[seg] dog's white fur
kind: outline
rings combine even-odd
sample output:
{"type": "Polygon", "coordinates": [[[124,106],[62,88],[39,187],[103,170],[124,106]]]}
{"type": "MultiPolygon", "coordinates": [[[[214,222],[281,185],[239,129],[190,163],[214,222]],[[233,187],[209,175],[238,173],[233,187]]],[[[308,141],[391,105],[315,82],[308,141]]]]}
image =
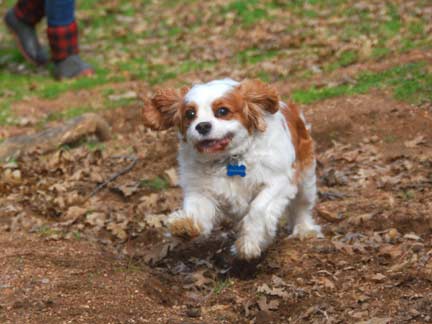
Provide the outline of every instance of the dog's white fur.
{"type": "Polygon", "coordinates": [[[321,237],[320,226],[316,225],[311,215],[316,198],[315,159],[297,178],[295,166],[296,154],[290,131],[281,109],[288,109],[285,103],[279,102],[280,110],[273,114],[264,112],[263,116],[267,130],[250,133],[238,119],[225,120],[215,117],[212,108],[212,103],[240,85],[229,78],[196,85],[183,96],[186,103],[193,103],[197,108],[197,117],[189,126],[185,134],[180,134],[180,145],[178,158],[180,171],[180,184],[184,193],[183,208],[170,215],[168,223],[173,226],[186,220],[197,228],[199,235],[208,235],[216,224],[224,217],[229,217],[240,225],[240,235],[233,249],[242,259],[251,259],[259,257],[262,251],[267,248],[276,235],[278,221],[286,214],[292,235],[305,236],[311,232],[321,237]],[[224,151],[209,154],[200,152],[196,149],[196,143],[206,139],[220,139],[228,134],[233,134],[232,140],[224,151]],[[227,164],[234,158],[248,168],[246,177],[227,177],[226,172],[227,164]],[[195,126],[201,122],[210,122],[212,126],[210,133],[203,136],[197,132],[195,126]]]}

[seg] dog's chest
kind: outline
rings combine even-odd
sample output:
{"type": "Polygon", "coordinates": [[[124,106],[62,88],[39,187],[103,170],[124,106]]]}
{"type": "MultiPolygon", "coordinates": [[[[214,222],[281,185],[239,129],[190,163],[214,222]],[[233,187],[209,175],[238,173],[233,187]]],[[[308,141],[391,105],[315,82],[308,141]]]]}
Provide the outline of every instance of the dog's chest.
{"type": "Polygon", "coordinates": [[[237,176],[229,176],[225,173],[220,173],[212,179],[211,192],[217,202],[219,208],[225,213],[237,215],[241,215],[247,212],[251,203],[258,193],[262,190],[263,184],[254,174],[253,169],[249,168],[245,177],[237,176]]]}

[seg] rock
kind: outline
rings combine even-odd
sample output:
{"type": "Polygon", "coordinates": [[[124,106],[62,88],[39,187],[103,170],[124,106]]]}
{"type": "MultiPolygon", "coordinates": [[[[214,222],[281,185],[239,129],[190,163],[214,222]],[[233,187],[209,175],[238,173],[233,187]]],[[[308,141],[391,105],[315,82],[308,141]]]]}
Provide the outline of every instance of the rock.
{"type": "Polygon", "coordinates": [[[393,228],[392,228],[387,232],[389,233],[387,233],[390,240],[396,240],[396,239],[400,238],[401,235],[400,234],[397,229],[393,228]]]}
{"type": "Polygon", "coordinates": [[[189,307],[186,311],[186,315],[189,317],[196,318],[201,316],[201,308],[199,307],[189,307]]]}
{"type": "Polygon", "coordinates": [[[26,152],[32,152],[36,150],[43,153],[52,152],[62,145],[71,144],[75,143],[84,137],[91,135],[96,135],[100,141],[104,141],[110,139],[111,135],[111,131],[107,122],[99,115],[92,113],[88,113],[73,119],[58,127],[47,129],[31,135],[22,135],[9,138],[0,144],[0,161],[12,156],[16,157],[26,152]]]}

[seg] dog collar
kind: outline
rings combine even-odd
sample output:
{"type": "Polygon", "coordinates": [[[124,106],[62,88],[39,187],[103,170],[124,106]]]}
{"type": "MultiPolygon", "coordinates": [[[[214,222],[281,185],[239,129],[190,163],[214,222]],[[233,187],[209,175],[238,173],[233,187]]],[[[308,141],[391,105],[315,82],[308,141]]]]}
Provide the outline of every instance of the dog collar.
{"type": "Polygon", "coordinates": [[[227,175],[228,177],[232,177],[236,176],[245,177],[246,175],[246,166],[243,164],[239,164],[239,157],[237,156],[232,156],[229,160],[229,161],[226,167],[227,169],[227,175]]]}

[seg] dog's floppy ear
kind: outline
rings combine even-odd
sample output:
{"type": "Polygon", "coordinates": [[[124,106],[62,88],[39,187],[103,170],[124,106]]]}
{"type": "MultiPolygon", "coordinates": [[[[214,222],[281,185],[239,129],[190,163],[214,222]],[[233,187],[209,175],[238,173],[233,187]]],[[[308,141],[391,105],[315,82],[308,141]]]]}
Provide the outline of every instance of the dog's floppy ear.
{"type": "Polygon", "coordinates": [[[155,130],[165,130],[179,124],[181,117],[181,107],[184,95],[188,90],[187,88],[183,88],[179,91],[171,88],[167,88],[163,89],[157,89],[154,95],[149,99],[144,99],[143,117],[145,126],[155,130]]]}
{"type": "Polygon", "coordinates": [[[277,91],[271,86],[257,79],[246,79],[240,83],[239,90],[245,102],[245,113],[253,127],[260,131],[264,131],[266,127],[263,115],[265,112],[273,114],[279,110],[279,101],[280,99],[277,91]]]}

